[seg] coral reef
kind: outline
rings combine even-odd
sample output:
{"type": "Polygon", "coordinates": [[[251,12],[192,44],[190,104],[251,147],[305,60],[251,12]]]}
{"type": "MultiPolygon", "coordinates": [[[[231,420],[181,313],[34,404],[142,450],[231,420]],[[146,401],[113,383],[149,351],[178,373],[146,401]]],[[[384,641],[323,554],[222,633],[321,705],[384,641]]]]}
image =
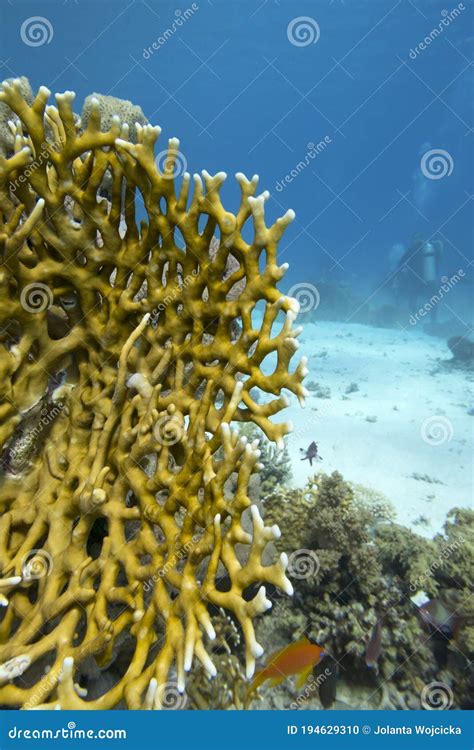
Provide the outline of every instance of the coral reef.
{"type": "MultiPolygon", "coordinates": [[[[278,486],[285,486],[291,483],[292,479],[291,461],[286,440],[283,449],[278,450],[275,445],[265,439],[260,439],[259,443],[261,468],[258,475],[258,496],[264,498],[275,490],[278,486]]],[[[258,429],[250,423],[240,426],[239,434],[247,439],[251,442],[260,438],[258,429]]]]}
{"type": "Polygon", "coordinates": [[[182,694],[186,675],[198,659],[208,676],[216,673],[209,644],[216,638],[211,614],[221,607],[240,625],[248,679],[262,650],[255,638],[253,619],[271,606],[264,585],[291,593],[284,553],[275,563],[262,564],[266,544],[280,536],[276,525],[266,527],[248,493],[249,480],[260,469],[258,447],[230,428],[230,422],[253,424],[281,448],[291,425],[270,420],[288,404],[283,388],[304,399],[305,360],[290,372],[290,362],[297,347],[296,301],[282,296],[277,287],[287,268],[276,263],[278,241],[295,215],[290,211],[268,228],[263,214],[267,193],[256,196],[258,179],[237,175],[242,201],[235,215],[224,208],[219,193],[226,174],[195,176],[192,197],[190,175],[184,174],[179,191],[174,178],[179,142],[171,138],[161,169],[153,152],[160,128],[136,124],[136,144],[119,118],[92,97],[83,129],[73,113],[73,92],[56,95],[56,106],[47,105],[50,92],[42,86],[30,105],[19,81],[3,83],[0,102],[15,114],[13,155],[0,158],[0,327],[0,439],[3,469],[0,485],[0,555],[3,614],[0,626],[0,704],[10,707],[76,708],[160,707],[170,683],[182,694]],[[90,674],[99,665],[106,689],[91,688],[90,674]],[[272,374],[265,374],[261,365],[268,356],[277,362],[272,374]],[[242,237],[249,218],[255,233],[250,244],[242,237]],[[43,426],[40,406],[56,412],[43,426]],[[107,180],[110,200],[99,197],[107,180]],[[268,395],[264,403],[253,398],[256,392],[268,395]],[[235,491],[225,491],[233,476],[235,491]]]}
{"type": "MultiPolygon", "coordinates": [[[[469,675],[467,670],[472,646],[472,613],[467,594],[467,581],[472,578],[473,550],[467,544],[468,530],[472,541],[472,514],[467,511],[455,511],[446,526],[446,533],[430,541],[393,522],[393,510],[385,499],[368,490],[345,482],[340,474],[316,474],[303,489],[279,489],[264,501],[264,518],[281,525],[282,536],[274,545],[289,552],[288,574],[295,588],[294,600],[289,603],[282,599],[277,602],[271,623],[265,617],[258,625],[258,639],[274,648],[306,635],[324,647],[337,660],[341,676],[340,698],[346,695],[351,707],[420,708],[422,687],[435,679],[444,681],[453,690],[455,706],[462,705],[468,690],[469,675]],[[460,632],[448,644],[454,656],[447,664],[438,658],[439,645],[425,628],[418,608],[412,598],[421,591],[427,596],[440,598],[446,606],[462,613],[460,632]],[[366,641],[378,619],[381,623],[381,653],[378,663],[378,674],[365,663],[366,641]]],[[[283,700],[266,691],[263,696],[267,706],[278,707],[283,700]]],[[[285,686],[287,706],[297,695],[291,686],[285,686]]],[[[314,697],[307,707],[319,707],[314,697]]],[[[442,648],[446,651],[448,640],[443,638],[442,648]]]]}
{"type": "Polygon", "coordinates": [[[455,626],[456,636],[450,645],[451,651],[455,654],[460,654],[472,665],[474,657],[474,605],[472,599],[472,582],[474,578],[474,510],[454,508],[449,512],[444,528],[444,533],[436,536],[434,540],[437,550],[437,555],[423,575],[427,578],[432,578],[436,587],[437,598],[453,613],[457,621],[455,626]]]}
{"type": "MultiPolygon", "coordinates": [[[[15,114],[5,101],[0,101],[0,155],[5,156],[12,153],[14,146],[15,137],[14,130],[15,122],[17,119],[15,114]],[[9,125],[12,121],[12,127],[9,125]]],[[[24,77],[16,78],[16,85],[20,88],[22,96],[30,106],[33,99],[33,93],[28,78],[24,77]]],[[[7,82],[11,82],[14,79],[7,79],[7,82]]]]}
{"type": "Polygon", "coordinates": [[[114,118],[118,117],[122,126],[128,128],[127,136],[129,141],[133,143],[138,143],[138,136],[137,125],[143,128],[149,123],[140,106],[134,104],[128,100],[124,100],[108,95],[94,93],[86,97],[83,105],[81,117],[81,130],[87,130],[88,125],[92,112],[96,113],[98,108],[100,116],[100,128],[102,132],[106,133],[110,131],[113,125],[114,118]]]}

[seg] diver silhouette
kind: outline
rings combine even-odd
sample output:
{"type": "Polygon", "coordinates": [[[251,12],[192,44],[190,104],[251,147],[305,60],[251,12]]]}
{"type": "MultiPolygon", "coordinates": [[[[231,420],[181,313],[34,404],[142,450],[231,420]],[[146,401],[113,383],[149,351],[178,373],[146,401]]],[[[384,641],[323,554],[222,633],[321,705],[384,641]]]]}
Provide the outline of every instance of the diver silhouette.
{"type": "MultiPolygon", "coordinates": [[[[433,240],[425,241],[422,235],[418,233],[413,236],[409,247],[400,259],[398,264],[394,281],[394,290],[398,303],[407,307],[410,313],[415,314],[418,306],[425,304],[436,294],[439,284],[439,267],[443,246],[441,240],[433,240]]],[[[437,305],[433,303],[430,307],[430,320],[434,323],[437,319],[437,305]]]]}

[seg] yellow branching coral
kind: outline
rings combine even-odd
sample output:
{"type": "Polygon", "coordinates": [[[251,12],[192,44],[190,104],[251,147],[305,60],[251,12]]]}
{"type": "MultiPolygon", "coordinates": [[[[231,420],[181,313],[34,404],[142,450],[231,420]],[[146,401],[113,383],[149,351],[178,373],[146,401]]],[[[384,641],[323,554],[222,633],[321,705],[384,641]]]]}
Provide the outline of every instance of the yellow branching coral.
{"type": "Polygon", "coordinates": [[[276,526],[267,528],[247,495],[248,478],[259,469],[257,442],[249,443],[229,427],[233,421],[255,423],[270,439],[280,444],[291,425],[269,420],[288,403],[283,388],[303,399],[304,360],[290,373],[290,361],[297,347],[296,303],[276,289],[286,269],[276,264],[277,244],[293,216],[291,211],[267,228],[264,217],[265,193],[255,197],[258,179],[237,174],[242,196],[237,214],[224,210],[219,193],[226,174],[195,176],[192,197],[187,173],[178,192],[173,176],[179,142],[172,138],[162,172],[155,162],[154,147],[160,128],[136,125],[137,143],[128,140],[128,129],[115,117],[110,130],[102,133],[99,102],[92,100],[84,130],[72,112],[73,93],[56,95],[57,106],[47,106],[50,92],[42,86],[31,105],[23,97],[18,82],[4,82],[0,99],[13,113],[14,151],[0,159],[0,438],[3,469],[0,484],[0,592],[3,615],[0,625],[0,705],[60,708],[160,707],[172,682],[181,693],[195,657],[211,676],[216,672],[205,644],[214,637],[211,609],[223,608],[239,622],[244,637],[248,677],[262,649],[255,639],[252,620],[269,607],[265,583],[291,593],[284,554],[269,567],[262,564],[263,549],[280,533],[276,526]],[[103,668],[114,659],[126,639],[129,657],[121,673],[100,695],[88,694],[81,683],[81,666],[91,656],[103,668]],[[246,242],[241,231],[249,218],[254,222],[254,240],[246,242]],[[252,398],[254,388],[268,394],[267,401],[252,398]],[[99,197],[106,180],[111,200],[99,197]],[[260,303],[264,318],[255,314],[260,303]]]}

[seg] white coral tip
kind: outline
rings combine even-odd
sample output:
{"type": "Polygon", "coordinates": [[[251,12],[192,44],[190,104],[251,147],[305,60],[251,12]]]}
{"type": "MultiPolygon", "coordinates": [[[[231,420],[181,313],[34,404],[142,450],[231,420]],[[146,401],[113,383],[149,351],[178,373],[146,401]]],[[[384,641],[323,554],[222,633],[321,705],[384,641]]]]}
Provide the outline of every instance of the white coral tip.
{"type": "Polygon", "coordinates": [[[263,525],[263,521],[259,510],[257,506],[257,505],[254,504],[250,506],[250,510],[252,517],[253,520],[256,525],[263,525]]]}
{"type": "Polygon", "coordinates": [[[149,683],[145,697],[144,702],[144,706],[146,709],[150,709],[153,707],[157,690],[157,682],[156,678],[152,678],[149,683]]]}
{"type": "Polygon", "coordinates": [[[193,655],[194,651],[192,642],[185,645],[184,663],[183,666],[185,672],[189,672],[191,668],[193,659],[193,655]]]}
{"type": "Polygon", "coordinates": [[[247,659],[246,670],[246,676],[247,680],[251,680],[253,676],[255,671],[255,661],[252,659],[247,659]]]}
{"type": "Polygon", "coordinates": [[[252,644],[251,649],[252,654],[256,659],[261,657],[263,655],[264,651],[263,647],[257,642],[256,642],[252,644]]]}
{"type": "Polygon", "coordinates": [[[289,309],[296,315],[299,313],[300,309],[300,304],[296,298],[291,297],[287,297],[288,302],[289,306],[289,309]]]}

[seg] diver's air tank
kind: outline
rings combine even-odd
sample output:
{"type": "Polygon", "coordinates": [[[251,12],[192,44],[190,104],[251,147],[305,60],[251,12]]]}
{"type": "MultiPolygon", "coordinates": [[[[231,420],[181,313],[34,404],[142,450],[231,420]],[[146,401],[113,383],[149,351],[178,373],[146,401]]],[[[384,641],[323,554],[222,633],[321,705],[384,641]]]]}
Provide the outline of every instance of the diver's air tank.
{"type": "Polygon", "coordinates": [[[422,252],[423,264],[422,268],[423,268],[422,274],[424,282],[431,282],[436,281],[437,277],[436,270],[436,253],[434,245],[428,242],[423,245],[422,252]]]}

